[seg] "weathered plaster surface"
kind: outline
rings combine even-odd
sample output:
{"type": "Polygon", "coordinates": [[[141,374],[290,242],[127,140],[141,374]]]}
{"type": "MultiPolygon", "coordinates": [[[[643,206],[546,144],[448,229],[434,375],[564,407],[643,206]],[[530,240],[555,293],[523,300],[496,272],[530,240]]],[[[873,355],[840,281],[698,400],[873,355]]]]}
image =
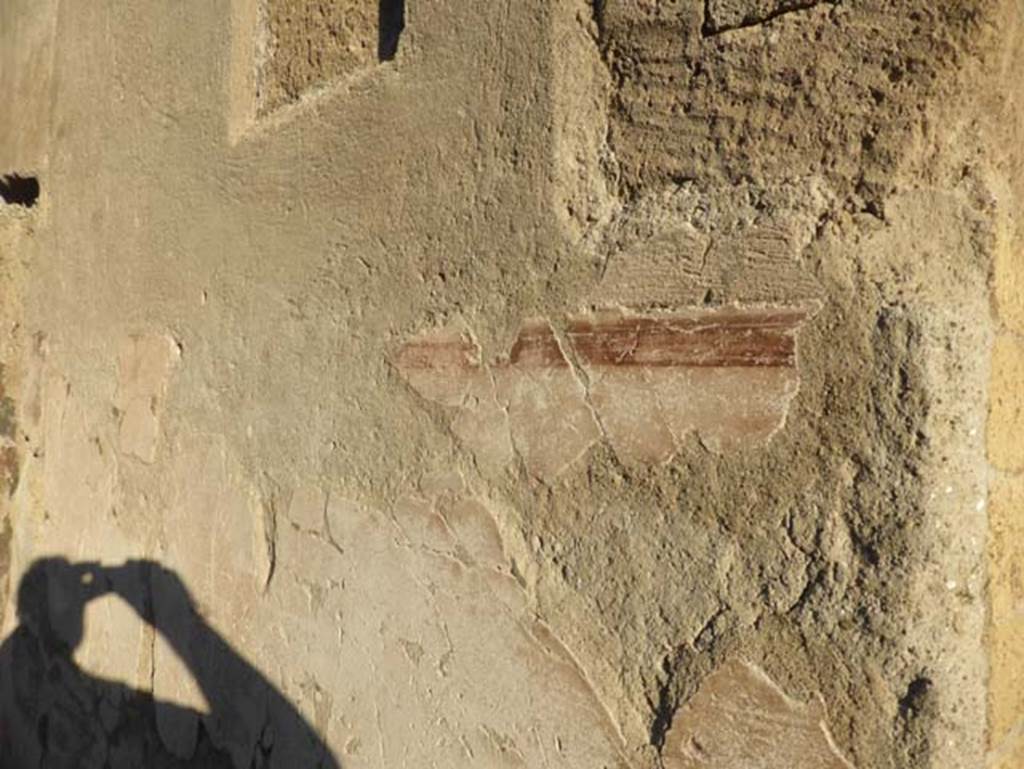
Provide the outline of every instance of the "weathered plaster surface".
{"type": "MultiPolygon", "coordinates": [[[[687,767],[1016,767],[1022,759],[1020,513],[1021,228],[1021,9],[1011,1],[818,3],[675,0],[538,3],[408,2],[393,58],[380,56],[380,7],[369,2],[80,3],[0,2],[0,87],[20,108],[0,115],[0,172],[34,175],[42,187],[36,206],[0,204],[0,601],[8,634],[17,623],[12,591],[33,560],[46,555],[107,563],[153,558],[188,584],[200,613],[295,706],[343,767],[687,767]]],[[[204,695],[167,640],[112,595],[90,604],[76,661],[84,670],[185,707],[153,715],[161,758],[264,766],[291,754],[271,736],[280,715],[264,692],[225,685],[204,695]]],[[[154,618],[173,623],[183,607],[152,589],[154,618]]]]}
{"type": "Polygon", "coordinates": [[[788,698],[761,670],[739,660],[730,660],[709,676],[686,706],[678,710],[666,735],[662,753],[664,764],[668,769],[697,769],[703,767],[768,767],[785,765],[798,769],[849,769],[852,765],[841,756],[828,729],[824,708],[821,702],[801,703],[788,698]]]}

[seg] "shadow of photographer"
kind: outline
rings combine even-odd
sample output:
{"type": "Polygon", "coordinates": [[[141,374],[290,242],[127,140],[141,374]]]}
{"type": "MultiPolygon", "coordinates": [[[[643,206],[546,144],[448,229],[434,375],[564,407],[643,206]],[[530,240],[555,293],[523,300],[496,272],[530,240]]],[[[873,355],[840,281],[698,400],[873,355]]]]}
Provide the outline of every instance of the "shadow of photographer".
{"type": "Polygon", "coordinates": [[[0,647],[0,765],[6,769],[134,769],[140,767],[184,767],[228,769],[305,768],[340,769],[340,765],[296,708],[201,617],[185,585],[173,572],[152,561],[129,561],[117,568],[50,558],[36,561],[23,576],[18,589],[18,626],[0,647]],[[77,667],[72,655],[83,639],[85,606],[96,598],[111,594],[119,596],[168,643],[195,679],[210,709],[206,715],[172,703],[156,701],[151,693],[93,676],[77,667]]]}

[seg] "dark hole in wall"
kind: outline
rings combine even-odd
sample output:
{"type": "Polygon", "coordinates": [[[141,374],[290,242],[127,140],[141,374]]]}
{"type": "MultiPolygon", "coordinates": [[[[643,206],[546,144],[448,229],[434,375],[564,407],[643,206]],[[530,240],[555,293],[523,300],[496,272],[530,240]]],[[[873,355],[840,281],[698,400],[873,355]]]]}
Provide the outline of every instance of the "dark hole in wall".
{"type": "Polygon", "coordinates": [[[40,186],[36,177],[23,177],[18,174],[11,174],[0,177],[0,198],[4,203],[32,207],[36,204],[40,191],[40,186]]]}
{"type": "Polygon", "coordinates": [[[909,760],[908,766],[931,766],[935,747],[931,739],[931,731],[930,723],[935,719],[934,704],[933,681],[924,675],[920,675],[907,685],[906,693],[900,698],[898,703],[899,713],[896,723],[903,747],[909,760]]]}
{"type": "Polygon", "coordinates": [[[915,679],[910,683],[904,696],[899,700],[899,710],[901,715],[905,717],[915,717],[921,714],[924,709],[933,685],[931,680],[926,677],[922,676],[915,679]]]}
{"type": "Polygon", "coordinates": [[[389,61],[394,59],[398,49],[400,36],[405,26],[405,0],[380,0],[379,9],[378,42],[378,61],[389,61]]]}
{"type": "Polygon", "coordinates": [[[599,38],[605,39],[605,12],[606,0],[592,0],[591,5],[593,18],[597,26],[599,38]]]}

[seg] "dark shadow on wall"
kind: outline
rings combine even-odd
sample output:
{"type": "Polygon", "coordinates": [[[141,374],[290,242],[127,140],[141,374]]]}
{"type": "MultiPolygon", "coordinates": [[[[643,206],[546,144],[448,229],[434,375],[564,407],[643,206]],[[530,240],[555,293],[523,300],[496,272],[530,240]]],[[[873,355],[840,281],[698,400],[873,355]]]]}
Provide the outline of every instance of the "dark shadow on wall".
{"type": "Polygon", "coordinates": [[[397,54],[400,38],[405,26],[405,15],[404,0],[379,0],[378,19],[378,60],[382,62],[393,60],[397,54]]]}
{"type": "Polygon", "coordinates": [[[191,767],[198,769],[340,769],[340,765],[304,718],[258,670],[248,663],[200,616],[185,586],[175,574],[152,561],[134,561],[112,568],[54,558],[36,561],[22,579],[18,592],[18,626],[0,649],[0,766],[4,769],[125,769],[191,767]],[[77,667],[71,656],[83,637],[84,608],[93,598],[112,593],[121,597],[166,640],[195,678],[209,706],[209,715],[155,700],[150,693],[89,675],[77,667]]]}
{"type": "Polygon", "coordinates": [[[40,187],[37,177],[23,177],[18,174],[0,175],[0,201],[5,204],[18,205],[28,208],[33,207],[37,202],[40,191],[40,187]]]}

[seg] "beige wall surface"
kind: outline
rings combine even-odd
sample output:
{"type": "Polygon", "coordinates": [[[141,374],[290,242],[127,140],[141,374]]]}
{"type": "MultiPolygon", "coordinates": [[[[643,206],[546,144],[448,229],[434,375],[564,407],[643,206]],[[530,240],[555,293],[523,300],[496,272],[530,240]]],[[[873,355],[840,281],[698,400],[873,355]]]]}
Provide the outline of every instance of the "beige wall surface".
{"type": "Polygon", "coordinates": [[[1022,260],[1024,10],[1012,0],[813,2],[778,0],[96,0],[7,0],[0,3],[0,604],[0,756],[12,766],[495,767],[606,769],[1009,769],[1024,765],[1024,426],[1022,260]],[[37,200],[12,193],[26,178],[39,183],[37,200]]]}

